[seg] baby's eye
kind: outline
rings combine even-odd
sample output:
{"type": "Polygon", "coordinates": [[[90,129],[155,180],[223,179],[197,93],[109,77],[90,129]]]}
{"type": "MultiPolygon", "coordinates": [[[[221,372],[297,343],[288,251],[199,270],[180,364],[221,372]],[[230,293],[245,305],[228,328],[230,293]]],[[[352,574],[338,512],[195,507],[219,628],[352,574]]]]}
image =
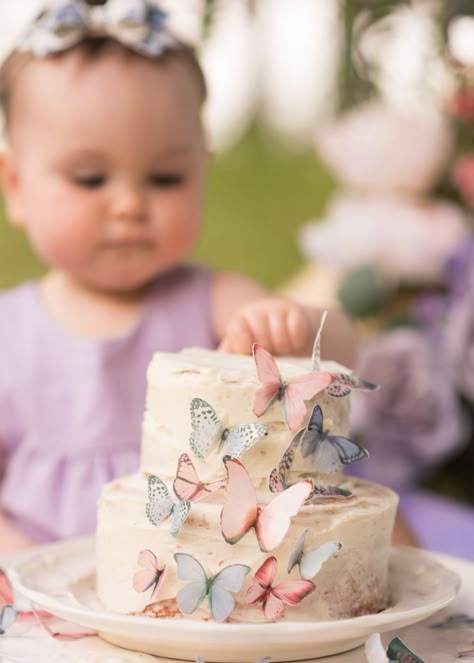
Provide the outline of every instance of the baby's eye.
{"type": "Polygon", "coordinates": [[[77,186],[90,189],[95,189],[100,187],[104,185],[106,181],[106,176],[99,174],[86,174],[82,175],[73,175],[72,180],[77,186]]]}
{"type": "Polygon", "coordinates": [[[179,173],[159,173],[155,174],[152,174],[149,178],[150,183],[154,186],[161,188],[169,188],[178,186],[182,184],[184,180],[184,176],[179,173]]]}

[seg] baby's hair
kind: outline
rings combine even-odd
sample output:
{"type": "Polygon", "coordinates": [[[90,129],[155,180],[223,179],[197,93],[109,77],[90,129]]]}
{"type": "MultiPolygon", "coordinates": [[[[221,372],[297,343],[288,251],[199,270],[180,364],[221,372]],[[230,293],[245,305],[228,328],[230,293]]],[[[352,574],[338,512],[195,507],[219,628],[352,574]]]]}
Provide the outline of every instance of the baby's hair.
{"type": "MultiPolygon", "coordinates": [[[[78,44],[66,50],[47,56],[49,58],[60,59],[73,51],[81,53],[85,60],[97,60],[105,53],[113,48],[123,57],[145,58],[150,61],[162,63],[172,60],[180,61],[189,68],[196,80],[202,102],[206,101],[207,91],[205,78],[194,48],[178,40],[177,45],[164,51],[158,56],[154,57],[142,55],[131,50],[111,37],[88,36],[78,44]]],[[[3,115],[5,132],[8,130],[10,120],[13,92],[15,83],[24,67],[30,62],[39,58],[28,51],[13,50],[0,67],[0,110],[3,115]]],[[[106,0],[85,0],[89,6],[106,5],[106,0]]]]}

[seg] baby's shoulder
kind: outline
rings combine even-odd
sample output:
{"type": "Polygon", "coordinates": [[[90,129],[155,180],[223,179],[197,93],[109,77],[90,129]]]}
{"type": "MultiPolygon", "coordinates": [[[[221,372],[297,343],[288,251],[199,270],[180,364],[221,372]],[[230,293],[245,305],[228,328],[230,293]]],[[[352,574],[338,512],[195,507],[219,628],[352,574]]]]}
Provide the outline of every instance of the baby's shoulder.
{"type": "Polygon", "coordinates": [[[9,340],[13,342],[20,340],[24,332],[32,332],[34,313],[34,293],[35,285],[31,282],[26,282],[7,290],[0,291],[0,350],[9,345],[9,340]]]}

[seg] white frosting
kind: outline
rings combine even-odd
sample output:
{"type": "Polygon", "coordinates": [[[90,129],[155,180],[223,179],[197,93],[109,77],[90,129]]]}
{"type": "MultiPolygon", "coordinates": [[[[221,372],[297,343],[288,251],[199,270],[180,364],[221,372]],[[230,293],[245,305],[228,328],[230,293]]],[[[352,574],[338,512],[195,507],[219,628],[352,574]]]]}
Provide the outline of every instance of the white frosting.
{"type": "MultiPolygon", "coordinates": [[[[261,606],[245,605],[245,593],[257,569],[270,554],[277,556],[279,567],[277,582],[287,579],[288,558],[301,531],[308,527],[305,551],[328,541],[339,541],[343,547],[325,563],[315,579],[317,589],[297,605],[286,609],[284,619],[309,620],[347,617],[378,610],[385,606],[389,549],[397,502],[397,496],[387,488],[365,481],[345,478],[342,473],[316,476],[309,457],[304,459],[298,451],[289,479],[290,484],[306,476],[314,477],[319,485],[338,485],[352,491],[352,498],[324,501],[304,506],[294,518],[282,543],[271,553],[262,553],[252,529],[235,545],[227,544],[221,535],[220,518],[224,497],[222,489],[204,500],[193,503],[190,514],[178,536],[171,536],[167,520],[154,527],[146,517],[147,473],[158,475],[171,490],[179,457],[184,452],[189,454],[201,480],[208,481],[226,477],[220,451],[215,450],[204,459],[194,458],[188,444],[191,431],[190,403],[196,396],[211,403],[225,427],[258,421],[252,411],[254,395],[259,385],[253,358],[193,349],[174,354],[156,353],[148,370],[148,393],[143,428],[141,471],[111,483],[105,488],[99,503],[97,538],[97,576],[99,596],[108,609],[122,613],[141,612],[149,602],[150,592],[138,593],[132,589],[132,577],[139,569],[137,562],[140,551],[149,548],[166,567],[166,576],[159,593],[159,616],[178,615],[175,599],[181,583],[177,578],[173,554],[178,551],[194,555],[211,576],[230,563],[247,564],[252,569],[236,599],[237,606],[229,620],[264,621],[261,606]]],[[[281,403],[277,402],[258,420],[267,425],[268,435],[259,440],[242,458],[254,485],[259,503],[267,502],[271,497],[268,487],[268,476],[273,467],[277,467],[293,436],[284,422],[281,403]]],[[[341,435],[348,435],[349,398],[332,398],[323,391],[308,406],[308,417],[315,402],[323,409],[324,428],[341,435]]],[[[308,360],[277,359],[283,380],[289,380],[312,369],[308,360]]],[[[336,372],[348,370],[336,364],[323,362],[321,369],[336,372]]],[[[191,618],[208,619],[207,604],[191,618]]],[[[297,566],[291,573],[292,578],[300,577],[297,566]]]]}

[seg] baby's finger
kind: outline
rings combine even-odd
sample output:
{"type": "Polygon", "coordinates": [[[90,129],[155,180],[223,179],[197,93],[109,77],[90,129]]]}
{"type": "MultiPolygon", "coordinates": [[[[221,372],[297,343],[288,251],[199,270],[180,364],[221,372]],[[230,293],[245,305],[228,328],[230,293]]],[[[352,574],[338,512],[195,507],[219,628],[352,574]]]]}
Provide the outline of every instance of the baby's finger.
{"type": "Polygon", "coordinates": [[[256,342],[272,352],[273,352],[272,336],[269,325],[268,314],[267,312],[262,312],[255,310],[247,313],[245,317],[249,329],[251,334],[252,344],[256,342]]]}
{"type": "Polygon", "coordinates": [[[220,349],[224,349],[224,351],[239,354],[251,354],[253,342],[253,335],[247,320],[243,317],[239,317],[232,320],[228,325],[225,336],[221,344],[220,349]]]}
{"type": "Polygon", "coordinates": [[[309,326],[307,318],[302,309],[292,309],[289,313],[287,319],[287,327],[290,340],[294,350],[298,350],[304,347],[308,340],[309,326]]]}
{"type": "Polygon", "coordinates": [[[287,354],[293,350],[293,344],[288,331],[288,311],[277,311],[269,315],[268,322],[271,338],[272,353],[279,355],[283,355],[287,354]]]}

